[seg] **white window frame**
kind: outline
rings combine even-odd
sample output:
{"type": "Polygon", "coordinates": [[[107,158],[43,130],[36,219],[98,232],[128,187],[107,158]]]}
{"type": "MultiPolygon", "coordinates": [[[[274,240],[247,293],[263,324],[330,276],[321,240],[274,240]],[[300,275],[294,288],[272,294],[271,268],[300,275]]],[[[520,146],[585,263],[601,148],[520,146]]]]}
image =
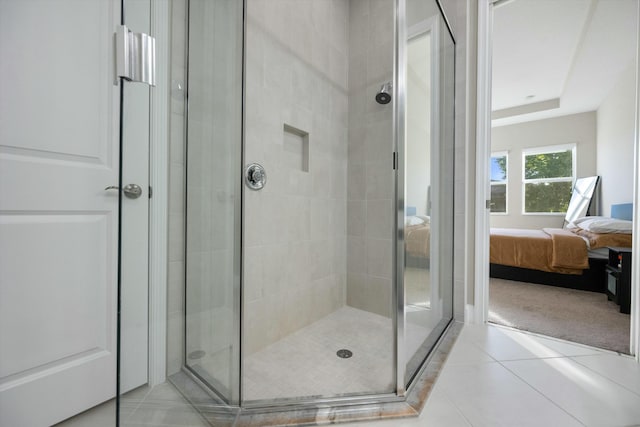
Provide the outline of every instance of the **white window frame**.
{"type": "MultiPolygon", "coordinates": [[[[509,188],[508,182],[509,178],[509,151],[498,151],[496,152],[491,152],[491,158],[498,157],[505,157],[506,163],[505,180],[501,181],[490,181],[490,186],[492,187],[495,185],[505,185],[505,212],[493,212],[492,213],[490,209],[490,215],[508,215],[509,210],[508,206],[509,196],[508,188],[509,188]]],[[[491,172],[489,168],[490,175],[491,172]]],[[[488,194],[491,195],[491,192],[488,194]]]]}
{"type": "Polygon", "coordinates": [[[564,217],[567,213],[557,212],[525,212],[526,200],[526,194],[525,190],[526,184],[532,184],[550,182],[571,182],[572,188],[576,178],[577,156],[576,143],[559,145],[528,148],[522,150],[522,203],[521,210],[523,215],[550,216],[560,216],[564,217]],[[572,151],[572,177],[553,178],[533,179],[525,179],[525,174],[526,156],[541,154],[546,154],[560,152],[564,152],[567,151],[572,151]]]}

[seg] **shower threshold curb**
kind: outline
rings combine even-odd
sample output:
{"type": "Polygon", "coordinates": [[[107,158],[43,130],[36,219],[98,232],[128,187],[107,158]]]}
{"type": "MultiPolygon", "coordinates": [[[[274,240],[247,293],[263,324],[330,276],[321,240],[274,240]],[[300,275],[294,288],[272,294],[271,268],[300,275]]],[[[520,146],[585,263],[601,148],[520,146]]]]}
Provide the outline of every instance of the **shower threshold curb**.
{"type": "Polygon", "coordinates": [[[367,396],[360,401],[345,402],[326,400],[318,403],[310,402],[280,406],[253,408],[242,408],[213,403],[212,399],[195,380],[183,372],[172,375],[169,380],[211,426],[247,427],[262,426],[308,426],[334,424],[361,421],[369,421],[398,418],[416,417],[420,414],[454,344],[462,329],[463,323],[452,321],[441,337],[417,377],[412,383],[405,398],[384,396],[379,399],[367,396]]]}

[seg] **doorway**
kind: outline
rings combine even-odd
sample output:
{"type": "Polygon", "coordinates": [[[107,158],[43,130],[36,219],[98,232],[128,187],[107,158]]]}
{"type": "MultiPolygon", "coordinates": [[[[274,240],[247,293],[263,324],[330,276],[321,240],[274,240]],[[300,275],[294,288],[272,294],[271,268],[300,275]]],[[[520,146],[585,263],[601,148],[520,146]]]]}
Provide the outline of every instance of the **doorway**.
{"type": "MultiPolygon", "coordinates": [[[[553,226],[563,228],[562,222],[552,214],[537,215],[529,211],[533,196],[528,185],[528,161],[534,158],[558,158],[569,142],[569,155],[574,155],[573,179],[588,175],[599,175],[601,180],[600,198],[595,207],[602,216],[611,216],[612,207],[624,202],[633,203],[637,196],[627,186],[628,194],[621,194],[615,186],[623,173],[627,182],[634,182],[636,164],[632,160],[636,140],[634,135],[637,112],[635,102],[637,68],[634,60],[637,43],[637,3],[587,2],[537,4],[523,0],[504,2],[483,2],[480,6],[479,86],[486,99],[479,102],[479,135],[484,143],[478,147],[478,168],[488,183],[491,175],[491,186],[477,185],[488,201],[493,198],[494,214],[478,206],[480,248],[486,247],[486,254],[478,252],[476,300],[482,308],[480,317],[506,324],[511,323],[492,308],[488,277],[489,273],[489,227],[513,228],[543,229],[553,226]],[[564,23],[556,33],[541,20],[537,20],[529,35],[543,29],[560,47],[567,38],[579,42],[569,55],[555,55],[561,64],[553,68],[553,72],[566,71],[558,95],[552,95],[554,76],[545,76],[543,85],[535,92],[535,78],[521,78],[522,73],[513,72],[513,67],[526,64],[527,58],[544,58],[552,49],[544,43],[528,43],[525,39],[517,51],[505,56],[510,43],[519,37],[510,26],[535,13],[543,13],[547,16],[561,16],[563,11],[549,12],[551,7],[566,8],[582,8],[582,12],[573,11],[571,25],[564,23]],[[608,39],[598,35],[597,31],[610,25],[627,28],[619,37],[627,37],[626,42],[614,43],[607,55],[621,55],[620,59],[610,61],[617,76],[604,79],[607,87],[598,86],[600,91],[598,102],[580,111],[581,102],[586,105],[588,90],[578,90],[580,81],[588,81],[589,72],[589,58],[597,51],[591,43],[608,39]],[[618,133],[624,128],[624,135],[607,137],[610,106],[617,103],[618,110],[626,113],[626,126],[616,126],[618,133]],[[586,120],[569,126],[575,131],[585,132],[593,128],[592,136],[562,133],[563,122],[586,120]],[[504,93],[495,98],[505,87],[511,87],[509,95],[519,97],[517,104],[510,104],[504,93]],[[493,83],[490,74],[490,58],[486,55],[492,45],[496,61],[493,65],[493,83]],[[620,151],[607,148],[607,140],[617,140],[620,151]],[[500,163],[506,166],[497,177],[489,167],[491,163],[499,170],[500,163]],[[491,109],[486,107],[493,91],[496,106],[491,109]],[[623,155],[626,161],[612,162],[614,153],[623,155]],[[483,25],[493,21],[493,35],[483,25]],[[590,152],[598,155],[590,161],[590,152]],[[511,41],[505,40],[504,34],[509,34],[511,41]],[[584,154],[571,154],[582,149],[584,154]],[[531,86],[517,85],[523,81],[531,86]]],[[[600,256],[601,267],[599,303],[611,306],[614,317],[620,317],[621,308],[607,300],[605,266],[608,253],[600,256]]],[[[628,352],[635,353],[637,328],[632,327],[637,318],[633,313],[624,320],[632,340],[623,337],[621,345],[628,352]]],[[[516,286],[522,282],[498,283],[500,293],[519,292],[528,287],[516,286]]],[[[571,294],[572,289],[552,288],[538,284],[529,287],[535,291],[544,289],[571,294]]],[[[500,303],[523,299],[507,293],[500,303]]],[[[561,338],[568,338],[565,327],[560,324],[561,338]]],[[[531,310],[525,305],[520,311],[531,310]]],[[[590,253],[590,259],[599,257],[590,253]]]]}

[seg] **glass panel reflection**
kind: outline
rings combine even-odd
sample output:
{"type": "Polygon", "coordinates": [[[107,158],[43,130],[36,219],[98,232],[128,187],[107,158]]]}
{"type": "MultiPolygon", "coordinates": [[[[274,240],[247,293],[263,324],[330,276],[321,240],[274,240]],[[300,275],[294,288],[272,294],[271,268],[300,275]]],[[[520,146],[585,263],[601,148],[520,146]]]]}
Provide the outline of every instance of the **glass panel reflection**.
{"type": "Polygon", "coordinates": [[[189,5],[189,63],[188,72],[189,92],[186,188],[186,346],[184,359],[189,371],[215,390],[227,401],[239,403],[239,332],[240,308],[239,293],[240,235],[240,166],[242,119],[242,3],[225,0],[190,0],[189,5]]]}
{"type": "Polygon", "coordinates": [[[444,21],[441,17],[436,3],[413,0],[407,0],[406,88],[405,190],[405,222],[404,226],[405,260],[404,270],[405,300],[405,352],[407,359],[406,384],[413,377],[452,317],[453,261],[453,166],[454,142],[453,124],[454,80],[454,45],[444,21]]]}

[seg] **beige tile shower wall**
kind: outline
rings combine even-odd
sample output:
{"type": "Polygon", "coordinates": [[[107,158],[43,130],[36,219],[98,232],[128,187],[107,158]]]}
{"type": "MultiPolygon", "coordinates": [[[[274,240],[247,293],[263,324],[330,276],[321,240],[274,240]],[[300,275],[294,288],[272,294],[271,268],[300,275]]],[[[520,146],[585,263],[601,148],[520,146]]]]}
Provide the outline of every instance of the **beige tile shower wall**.
{"type": "Polygon", "coordinates": [[[348,30],[349,2],[341,0],[302,1],[292,0],[247,0],[245,163],[256,162],[265,166],[268,179],[263,191],[245,191],[244,246],[244,306],[245,356],[250,354],[319,319],[345,304],[346,292],[346,264],[348,77],[348,30]],[[297,136],[289,134],[285,145],[284,125],[308,134],[308,171],[303,170],[300,157],[304,151],[295,146],[297,136]]]}
{"type": "Polygon", "coordinates": [[[349,115],[347,233],[347,304],[353,307],[390,317],[392,312],[392,285],[393,181],[392,158],[393,147],[392,122],[393,114],[392,103],[381,105],[375,102],[375,95],[383,83],[391,81],[393,76],[394,2],[389,0],[350,0],[349,5],[350,20],[349,25],[349,115]]]}

